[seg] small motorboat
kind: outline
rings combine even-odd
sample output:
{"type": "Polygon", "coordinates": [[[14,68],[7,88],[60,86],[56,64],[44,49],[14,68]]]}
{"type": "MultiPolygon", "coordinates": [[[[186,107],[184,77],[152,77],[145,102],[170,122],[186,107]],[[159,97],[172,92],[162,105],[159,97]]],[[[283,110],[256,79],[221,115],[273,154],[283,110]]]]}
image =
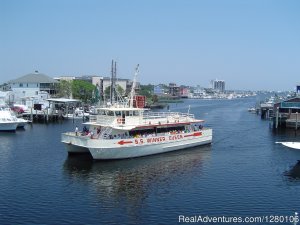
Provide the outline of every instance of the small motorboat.
{"type": "Polygon", "coordinates": [[[287,147],[295,149],[300,149],[300,142],[276,142],[277,144],[281,144],[287,147]]]}

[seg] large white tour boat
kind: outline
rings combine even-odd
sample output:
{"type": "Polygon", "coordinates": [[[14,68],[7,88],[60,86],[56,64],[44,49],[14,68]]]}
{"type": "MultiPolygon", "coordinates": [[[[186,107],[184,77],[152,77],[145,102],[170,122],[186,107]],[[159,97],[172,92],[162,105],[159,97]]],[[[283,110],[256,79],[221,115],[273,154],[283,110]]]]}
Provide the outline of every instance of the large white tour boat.
{"type": "Polygon", "coordinates": [[[68,153],[81,153],[90,152],[93,158],[102,160],[111,159],[120,159],[144,156],[167,152],[212,143],[212,129],[203,127],[203,120],[196,119],[193,114],[188,113],[170,112],[150,112],[143,108],[137,108],[133,107],[133,103],[135,84],[135,78],[133,84],[129,102],[123,102],[117,101],[102,107],[95,109],[95,115],[90,115],[90,122],[83,123],[84,127],[82,131],[67,132],[62,134],[62,142],[66,145],[68,153]]]}

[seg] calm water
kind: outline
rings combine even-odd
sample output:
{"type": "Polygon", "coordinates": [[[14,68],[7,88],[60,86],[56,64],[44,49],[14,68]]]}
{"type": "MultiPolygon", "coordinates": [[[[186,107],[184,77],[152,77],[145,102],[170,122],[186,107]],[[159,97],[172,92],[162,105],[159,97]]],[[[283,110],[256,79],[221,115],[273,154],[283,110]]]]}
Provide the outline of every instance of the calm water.
{"type": "Polygon", "coordinates": [[[268,121],[261,120],[259,116],[247,112],[247,108],[253,106],[257,99],[252,98],[240,100],[188,100],[184,103],[171,106],[170,110],[187,112],[189,104],[196,117],[206,119],[206,125],[213,128],[214,135],[212,145],[148,157],[117,161],[94,162],[88,157],[68,157],[64,147],[60,142],[60,133],[74,129],[75,125],[71,121],[54,124],[35,124],[15,133],[0,133],[0,224],[151,224],[177,224],[179,215],[192,216],[196,215],[227,216],[294,215],[295,212],[300,212],[300,170],[296,163],[300,158],[300,151],[292,150],[275,143],[277,141],[300,141],[300,133],[282,131],[275,133],[270,129],[268,121]]]}

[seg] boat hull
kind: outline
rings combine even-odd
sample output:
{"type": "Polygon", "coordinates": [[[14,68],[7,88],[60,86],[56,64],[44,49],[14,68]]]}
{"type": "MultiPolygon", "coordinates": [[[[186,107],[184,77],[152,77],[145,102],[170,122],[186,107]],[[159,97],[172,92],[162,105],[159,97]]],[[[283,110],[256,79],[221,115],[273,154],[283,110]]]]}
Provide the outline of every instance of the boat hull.
{"type": "Polygon", "coordinates": [[[16,129],[18,125],[18,123],[14,122],[2,122],[4,123],[0,123],[0,131],[16,131],[16,129]]]}
{"type": "Polygon", "coordinates": [[[100,160],[122,159],[139,157],[151,155],[164,153],[189,148],[211,143],[211,140],[205,140],[205,141],[190,143],[182,145],[178,145],[167,143],[169,144],[165,144],[151,145],[142,147],[138,146],[131,147],[117,148],[89,148],[89,150],[93,158],[93,159],[100,160]]]}
{"type": "Polygon", "coordinates": [[[295,149],[300,149],[300,142],[280,142],[281,144],[287,147],[295,149]]]}
{"type": "Polygon", "coordinates": [[[88,148],[83,147],[69,144],[66,144],[66,148],[69,155],[82,154],[87,154],[87,153],[89,154],[90,152],[88,148]]]}
{"type": "Polygon", "coordinates": [[[101,139],[94,139],[68,135],[69,134],[63,134],[62,142],[67,143],[72,146],[68,146],[68,152],[75,152],[75,147],[73,150],[72,145],[78,146],[83,153],[88,149],[94,159],[99,160],[124,159],[129,158],[139,157],[179,150],[198,146],[212,143],[212,129],[204,129],[206,130],[185,134],[177,134],[161,136],[149,137],[126,139],[115,139],[111,140],[101,139]],[[85,149],[81,148],[85,146],[85,149]]]}
{"type": "Polygon", "coordinates": [[[86,137],[75,136],[70,133],[65,133],[67,134],[62,134],[62,141],[65,145],[68,154],[76,154],[85,153],[89,153],[89,149],[85,147],[87,144],[88,138],[86,137]]]}

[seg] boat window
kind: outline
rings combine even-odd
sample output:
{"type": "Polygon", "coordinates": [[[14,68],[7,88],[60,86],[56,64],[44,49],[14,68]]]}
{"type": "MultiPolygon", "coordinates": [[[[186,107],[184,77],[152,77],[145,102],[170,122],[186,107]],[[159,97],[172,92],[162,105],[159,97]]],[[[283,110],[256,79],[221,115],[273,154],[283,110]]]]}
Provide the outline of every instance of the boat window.
{"type": "Polygon", "coordinates": [[[121,116],[121,111],[116,111],[115,114],[117,116],[121,116]]]}
{"type": "Polygon", "coordinates": [[[133,111],[133,116],[139,116],[139,111],[133,111]]]}
{"type": "Polygon", "coordinates": [[[114,116],[114,112],[112,111],[107,110],[106,113],[106,115],[110,116],[114,116]]]}
{"type": "Polygon", "coordinates": [[[188,130],[183,126],[177,126],[175,127],[163,127],[157,128],[157,133],[164,133],[176,131],[181,131],[188,130]]]}
{"type": "Polygon", "coordinates": [[[99,115],[106,115],[104,110],[99,110],[98,108],[97,113],[99,115]]]}
{"type": "Polygon", "coordinates": [[[122,113],[125,113],[125,116],[129,116],[129,111],[125,111],[122,113]]]}

